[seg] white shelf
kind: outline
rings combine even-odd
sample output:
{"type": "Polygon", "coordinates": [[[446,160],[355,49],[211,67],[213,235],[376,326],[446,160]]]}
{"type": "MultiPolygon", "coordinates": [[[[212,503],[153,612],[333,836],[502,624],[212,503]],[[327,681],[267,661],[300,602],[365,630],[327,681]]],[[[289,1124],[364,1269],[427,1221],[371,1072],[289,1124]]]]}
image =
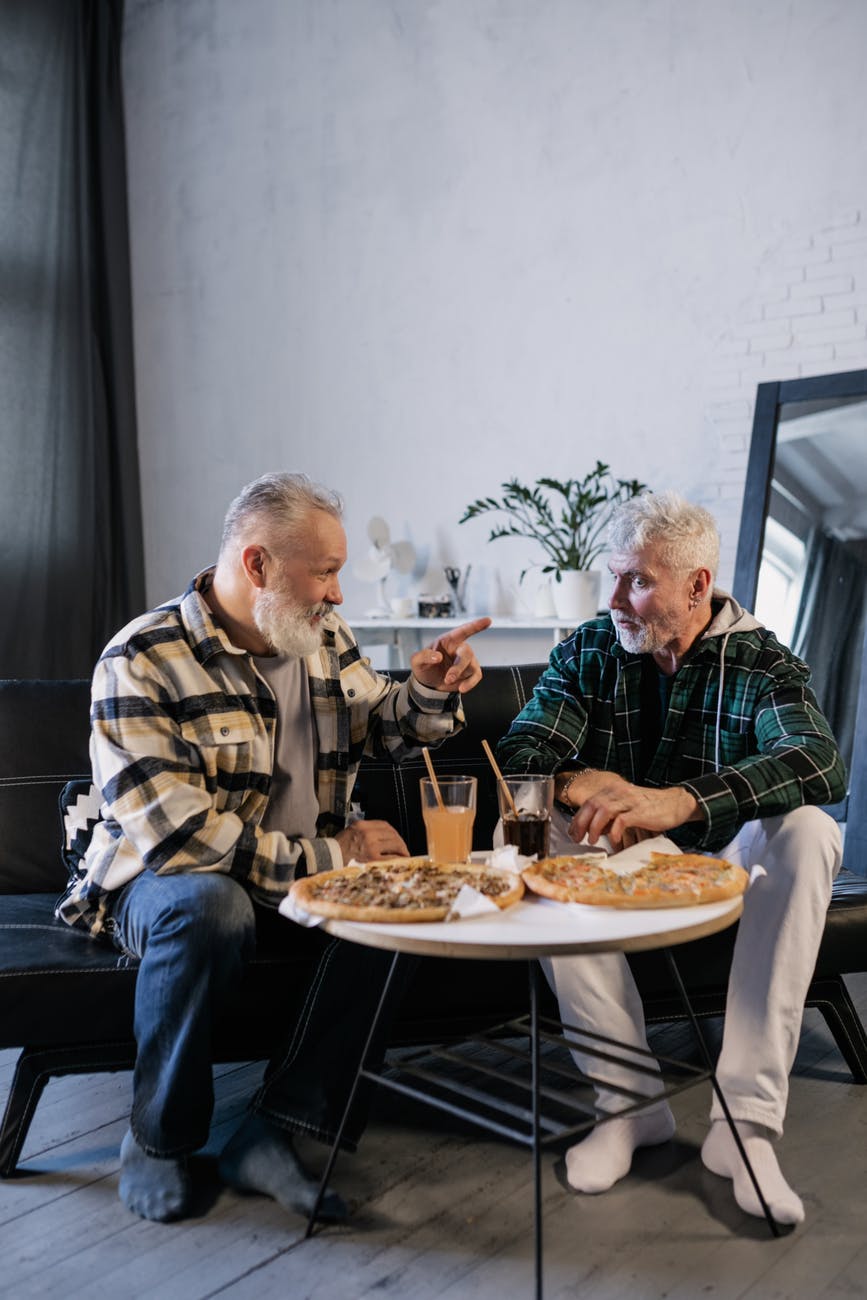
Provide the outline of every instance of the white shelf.
{"type": "MultiPolygon", "coordinates": [[[[471,613],[432,618],[413,617],[396,619],[388,615],[381,617],[354,617],[341,611],[341,615],[353,630],[380,630],[388,632],[406,630],[422,630],[455,627],[484,615],[471,613]]],[[[555,618],[545,618],[492,616],[491,632],[500,629],[512,631],[521,630],[544,630],[572,632],[573,628],[565,625],[562,621],[555,618]]]]}
{"type": "MultiPolygon", "coordinates": [[[[570,634],[573,628],[554,618],[510,617],[492,616],[492,625],[475,638],[473,643],[481,664],[543,662],[556,644],[570,634]]],[[[383,646],[387,648],[385,659],[379,666],[385,668],[407,667],[412,654],[431,643],[443,633],[481,615],[463,614],[439,618],[353,617],[340,611],[362,647],[383,646]]]]}

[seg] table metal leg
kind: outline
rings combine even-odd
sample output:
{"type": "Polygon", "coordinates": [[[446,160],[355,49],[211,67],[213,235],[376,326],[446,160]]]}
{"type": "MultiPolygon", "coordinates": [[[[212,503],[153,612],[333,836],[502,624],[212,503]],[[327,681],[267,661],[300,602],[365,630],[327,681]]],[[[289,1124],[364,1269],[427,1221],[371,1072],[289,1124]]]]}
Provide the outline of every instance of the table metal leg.
{"type": "Polygon", "coordinates": [[[529,970],[530,1002],[532,1142],[534,1193],[534,1244],[535,1290],[536,1300],[542,1300],[543,1270],[542,1234],[543,1230],[541,1183],[540,1116],[540,1079],[538,1001],[539,965],[532,959],[528,964],[529,970]]]}
{"type": "Polygon", "coordinates": [[[711,1084],[722,1109],[737,1148],[757,1195],[765,1217],[772,1234],[778,1238],[781,1234],[780,1229],[773,1217],[764,1196],[723,1093],[718,1083],[715,1064],[708,1048],[698,1020],[693,1009],[673,955],[670,949],[665,949],[665,954],[674,980],[706,1066],[709,1072],[711,1084]]]}
{"type": "MultiPolygon", "coordinates": [[[[426,1072],[419,1067],[404,1066],[404,1072],[417,1077],[415,1084],[385,1077],[371,1060],[371,1052],[393,984],[401,954],[395,951],[364,1045],[355,1075],[308,1220],[305,1239],[313,1232],[361,1081],[367,1079],[430,1102],[441,1109],[457,1114],[498,1132],[504,1131],[527,1144],[528,1130],[503,1129],[489,1117],[475,1116],[446,1104],[446,1100],[418,1090],[426,1072]]],[[[542,1146],[543,1121],[551,1125],[542,1114],[542,1097],[540,1041],[552,1039],[551,1033],[544,1030],[539,1008],[539,985],[541,977],[537,961],[529,960],[530,1111],[523,1110],[524,1122],[530,1120],[529,1142],[532,1146],[534,1214],[534,1267],[536,1300],[541,1300],[543,1287],[542,1146]]],[[[709,1078],[757,1196],[771,1233],[776,1237],[782,1235],[768,1206],[717,1078],[715,1065],[671,950],[664,949],[676,988],[697,1042],[707,1072],[694,1071],[701,1079],[709,1078]]],[[[474,1090],[469,1089],[466,1096],[474,1096],[474,1090]]],[[[528,1024],[524,1018],[524,1033],[528,1024]]]]}
{"type": "Polygon", "coordinates": [[[357,1092],[359,1083],[368,1064],[368,1057],[392,984],[401,954],[395,951],[359,1062],[354,1082],[351,1088],[320,1184],[315,1202],[311,1210],[305,1234],[305,1239],[311,1236],[335,1163],[340,1145],[357,1092]]]}

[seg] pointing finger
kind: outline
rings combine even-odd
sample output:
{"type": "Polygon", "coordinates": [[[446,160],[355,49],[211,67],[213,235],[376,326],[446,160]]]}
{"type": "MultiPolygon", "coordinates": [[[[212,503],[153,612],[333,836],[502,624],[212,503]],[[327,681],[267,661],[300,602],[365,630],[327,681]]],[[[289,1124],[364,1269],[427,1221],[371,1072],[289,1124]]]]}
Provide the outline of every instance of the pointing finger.
{"type": "Polygon", "coordinates": [[[465,623],[449,631],[439,638],[436,643],[451,653],[470,637],[490,627],[492,622],[491,618],[485,616],[465,623]]]}

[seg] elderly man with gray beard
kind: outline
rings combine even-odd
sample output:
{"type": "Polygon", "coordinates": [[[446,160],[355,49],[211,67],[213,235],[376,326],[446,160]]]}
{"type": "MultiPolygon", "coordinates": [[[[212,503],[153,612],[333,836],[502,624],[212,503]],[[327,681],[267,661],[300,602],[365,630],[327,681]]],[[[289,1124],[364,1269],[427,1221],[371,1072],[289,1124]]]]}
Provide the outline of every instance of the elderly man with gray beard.
{"type": "MultiPolygon", "coordinates": [[[[135,998],[136,1065],[130,1127],[121,1146],[120,1196],[131,1212],[165,1222],[189,1212],[191,1191],[187,1157],[207,1141],[212,1110],[211,1029],[236,989],[262,927],[284,926],[286,942],[314,943],[320,952],[301,1017],[270,1062],[248,1115],[221,1155],[221,1174],[237,1190],[265,1193],[299,1214],[311,1209],[318,1185],[299,1159],[290,1135],[300,1132],[333,1142],[385,974],[387,954],[293,930],[274,911],[296,876],[409,851],[388,822],[349,818],[353,785],[363,753],[387,754],[395,763],[450,736],[463,725],[461,698],[482,676],[468,638],[490,625],[486,617],[466,623],[412,656],[410,678],[400,685],[375,673],[335,608],[343,601],[338,576],[347,556],[339,497],[296,474],[268,474],[244,488],[227,512],[217,565],[197,575],[184,595],[132,621],[105,648],[93,677],[91,759],[103,806],[80,875],[58,905],[58,915],[140,959],[135,998]]],[[[347,1206],[333,1191],[323,1202],[322,1217],[344,1218],[347,1206]]],[[[353,1149],[364,1121],[359,1110],[345,1144],[353,1149]]],[[[273,1016],[281,1015],[281,989],[274,989],[273,1016]]]]}
{"type": "MultiPolygon", "coordinates": [[[[574,851],[575,842],[604,840],[614,850],[664,832],[684,850],[718,855],[747,868],[761,863],[766,871],[748,890],[734,950],[718,1079],[771,1211],[779,1223],[800,1222],[803,1204],[782,1176],[771,1142],[781,1134],[804,1004],[842,851],[838,825],[817,805],[836,803],[846,792],[845,770],[829,726],[816,704],[807,667],[714,583],[720,545],[716,525],[709,513],[672,493],[639,496],[621,506],[610,521],[610,614],[585,623],[555,649],[535,692],[499,746],[505,771],[556,772],[559,839],[552,833],[552,853],[574,851]]],[[[648,1049],[638,991],[622,953],[544,961],[564,1022],[613,1036],[628,1046],[648,1049]]],[[[662,1143],[674,1134],[674,1118],[661,1100],[631,1117],[608,1119],[566,1154],[568,1182],[581,1193],[602,1193],[629,1172],[635,1148],[662,1143]]],[[[735,1199],[745,1212],[760,1215],[762,1208],[716,1098],[701,1158],[711,1172],[732,1180],[735,1199]]],[[[611,1116],[623,1096],[607,1083],[654,1097],[662,1087],[656,1078],[603,1063],[593,1067],[599,1110],[611,1116]]]]}

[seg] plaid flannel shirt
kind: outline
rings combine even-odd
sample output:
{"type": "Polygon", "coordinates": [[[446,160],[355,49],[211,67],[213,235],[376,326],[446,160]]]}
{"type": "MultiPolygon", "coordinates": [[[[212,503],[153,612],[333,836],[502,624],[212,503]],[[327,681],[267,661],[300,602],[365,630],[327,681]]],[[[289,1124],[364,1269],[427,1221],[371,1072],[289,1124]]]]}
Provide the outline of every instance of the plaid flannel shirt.
{"type": "MultiPolygon", "coordinates": [[[[804,804],[831,804],[846,795],[846,772],[834,737],[814,698],[808,667],[749,617],[749,630],[714,631],[714,624],[694,646],[675,675],[662,734],[647,771],[640,777],[642,656],[627,652],[619,643],[611,618],[607,616],[585,623],[555,649],[533,695],[498,746],[503,768],[512,772],[591,768],[616,772],[631,782],[654,787],[683,786],[696,797],[705,819],[666,832],[683,848],[715,853],[727,844],[746,821],[787,812],[804,804]]],[[[744,613],[725,593],[716,593],[738,612],[744,613]]]]}
{"type": "Polygon", "coordinates": [[[354,781],[363,753],[387,755],[397,764],[424,745],[436,745],[464,724],[460,695],[429,690],[413,678],[399,685],[376,673],[362,656],[347,624],[334,613],[323,622],[323,648],[305,660],[319,745],[315,778],[319,809],[316,839],[290,839],[281,832],[260,829],[270,788],[277,707],[274,696],[246,652],[233,645],[215,621],[200,594],[210,584],[212,569],[199,574],[183,596],[131,622],[105,649],[96,667],[92,684],[91,755],[94,782],[103,796],[101,812],[78,879],[58,903],[58,917],[97,934],[105,922],[105,898],[147,868],[159,873],[208,870],[228,873],[243,883],[257,900],[277,905],[296,876],[341,865],[343,856],[332,836],[346,825],[354,781]]]}

